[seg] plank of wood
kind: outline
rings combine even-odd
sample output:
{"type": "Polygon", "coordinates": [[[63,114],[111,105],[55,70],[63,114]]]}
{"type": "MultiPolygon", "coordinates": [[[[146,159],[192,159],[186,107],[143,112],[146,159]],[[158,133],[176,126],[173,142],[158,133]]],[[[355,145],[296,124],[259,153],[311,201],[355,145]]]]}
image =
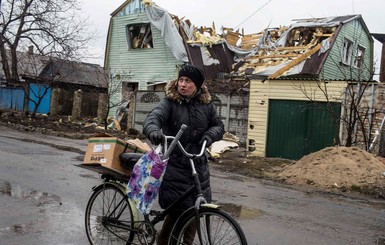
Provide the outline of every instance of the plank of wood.
{"type": "Polygon", "coordinates": [[[300,54],[296,54],[293,53],[289,54],[276,54],[261,56],[254,56],[250,58],[252,59],[269,59],[286,58],[291,58],[300,56],[300,54]]]}
{"type": "Polygon", "coordinates": [[[268,79],[272,79],[276,78],[281,75],[286,71],[298,64],[307,58],[321,49],[322,45],[320,42],[318,45],[306,52],[297,57],[296,59],[292,61],[287,65],[283,67],[277,71],[273,74],[268,77],[268,79]]]}
{"type": "Polygon", "coordinates": [[[278,47],[276,50],[280,51],[285,50],[300,50],[309,49],[309,47],[307,46],[293,46],[291,47],[278,47]]]}
{"type": "Polygon", "coordinates": [[[313,36],[320,37],[330,37],[334,34],[324,34],[322,33],[318,34],[318,33],[313,36]]]}

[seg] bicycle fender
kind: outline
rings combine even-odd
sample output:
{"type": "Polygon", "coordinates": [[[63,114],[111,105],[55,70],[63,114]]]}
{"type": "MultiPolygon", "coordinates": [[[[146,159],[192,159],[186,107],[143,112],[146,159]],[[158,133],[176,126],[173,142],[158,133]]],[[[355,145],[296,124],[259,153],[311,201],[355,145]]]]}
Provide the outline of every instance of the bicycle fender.
{"type": "Polygon", "coordinates": [[[202,207],[204,207],[216,209],[220,208],[220,206],[212,203],[204,203],[206,204],[201,204],[202,207]]]}
{"type": "MultiPolygon", "coordinates": [[[[139,221],[139,212],[137,208],[136,209],[136,205],[129,197],[128,199],[129,203],[131,207],[132,212],[134,220],[135,221],[139,221]]],[[[135,223],[134,225],[137,229],[138,227],[140,224],[141,223],[135,223]]]]}

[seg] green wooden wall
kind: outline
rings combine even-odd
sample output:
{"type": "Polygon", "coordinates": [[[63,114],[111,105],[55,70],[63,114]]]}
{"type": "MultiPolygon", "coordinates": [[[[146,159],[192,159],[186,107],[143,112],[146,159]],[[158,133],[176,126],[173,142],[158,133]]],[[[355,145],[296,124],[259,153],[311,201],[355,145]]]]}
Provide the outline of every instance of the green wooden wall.
{"type": "Polygon", "coordinates": [[[109,45],[108,62],[108,68],[116,70],[128,70],[132,75],[130,80],[139,81],[165,81],[174,78],[176,74],[176,65],[182,64],[173,55],[168,47],[166,46],[159,30],[152,25],[151,26],[154,44],[154,48],[140,49],[128,49],[126,37],[126,26],[130,24],[149,23],[146,13],[140,13],[138,14],[129,15],[118,17],[114,17],[112,20],[112,25],[110,30],[111,34],[109,45]]]}
{"type": "MultiPolygon", "coordinates": [[[[114,16],[111,20],[107,45],[105,68],[112,72],[112,81],[109,87],[118,85],[124,82],[131,82],[138,83],[140,90],[147,90],[147,82],[167,82],[176,78],[177,74],[177,66],[183,63],[179,61],[173,56],[171,51],[166,45],[160,31],[155,26],[151,25],[151,29],[153,37],[153,48],[137,49],[129,49],[127,44],[126,33],[126,25],[137,24],[150,23],[146,13],[141,11],[138,13],[124,14],[121,13],[114,16]],[[120,74],[120,81],[114,78],[116,74],[120,74]]],[[[121,93],[114,93],[111,97],[111,102],[115,104],[121,100],[121,93]]],[[[108,114],[114,115],[115,108],[108,114]]]]}
{"type": "Polygon", "coordinates": [[[321,80],[345,80],[368,81],[371,79],[372,68],[373,46],[373,40],[366,31],[361,22],[359,18],[343,25],[339,34],[326,61],[320,76],[321,80]],[[359,69],[355,67],[342,64],[342,50],[344,38],[348,38],[350,40],[354,43],[353,52],[355,53],[358,44],[363,47],[365,47],[364,62],[363,68],[359,69]]]}

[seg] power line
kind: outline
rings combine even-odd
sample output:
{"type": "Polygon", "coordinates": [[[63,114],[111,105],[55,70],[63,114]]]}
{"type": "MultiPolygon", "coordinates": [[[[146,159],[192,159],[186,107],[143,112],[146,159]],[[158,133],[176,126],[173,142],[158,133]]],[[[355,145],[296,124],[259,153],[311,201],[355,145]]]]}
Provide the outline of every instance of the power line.
{"type": "Polygon", "coordinates": [[[270,0],[267,2],[253,13],[242,22],[233,29],[236,29],[237,28],[244,23],[254,15],[260,10],[264,7],[273,0],[270,0]]]}

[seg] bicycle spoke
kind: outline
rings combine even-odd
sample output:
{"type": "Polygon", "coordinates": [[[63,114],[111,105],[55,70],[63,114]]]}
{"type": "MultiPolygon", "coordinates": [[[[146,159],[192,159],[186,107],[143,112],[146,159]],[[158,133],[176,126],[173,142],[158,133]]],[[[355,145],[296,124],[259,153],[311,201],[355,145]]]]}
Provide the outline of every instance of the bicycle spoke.
{"type": "Polygon", "coordinates": [[[103,186],[94,192],[87,206],[86,215],[86,228],[87,236],[91,244],[95,245],[108,244],[126,244],[132,241],[134,234],[131,230],[133,219],[132,213],[124,192],[112,185],[107,186],[103,186]]]}
{"type": "MultiPolygon", "coordinates": [[[[202,236],[202,243],[206,245],[242,245],[247,244],[246,240],[243,233],[241,229],[235,220],[234,220],[227,214],[222,211],[215,209],[206,209],[206,211],[200,211],[200,227],[198,228],[202,236]]],[[[186,217],[178,223],[172,233],[172,243],[170,244],[176,245],[187,244],[185,245],[197,244],[201,245],[198,235],[199,231],[195,230],[195,235],[190,239],[186,239],[188,232],[192,225],[196,228],[195,214],[193,212],[188,216],[186,217]]]]}

